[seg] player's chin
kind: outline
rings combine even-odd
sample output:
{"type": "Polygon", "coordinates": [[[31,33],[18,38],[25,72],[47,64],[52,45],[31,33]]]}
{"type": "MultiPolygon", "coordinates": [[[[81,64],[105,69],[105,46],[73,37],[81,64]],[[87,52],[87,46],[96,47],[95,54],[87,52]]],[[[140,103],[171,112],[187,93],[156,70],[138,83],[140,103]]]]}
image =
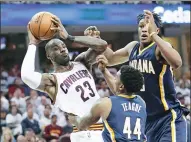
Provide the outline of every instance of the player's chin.
{"type": "Polygon", "coordinates": [[[146,44],[150,43],[150,40],[148,39],[141,39],[140,42],[144,44],[146,44]]]}

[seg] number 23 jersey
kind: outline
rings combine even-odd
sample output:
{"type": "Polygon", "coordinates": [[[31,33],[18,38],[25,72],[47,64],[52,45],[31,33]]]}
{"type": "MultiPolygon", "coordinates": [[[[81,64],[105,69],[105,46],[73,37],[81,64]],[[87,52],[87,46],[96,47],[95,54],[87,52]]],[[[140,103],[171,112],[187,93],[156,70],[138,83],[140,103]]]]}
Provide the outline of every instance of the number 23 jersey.
{"type": "Polygon", "coordinates": [[[56,78],[57,81],[55,105],[61,109],[63,111],[68,113],[72,113],[79,116],[82,116],[89,112],[92,106],[100,97],[98,93],[97,92],[95,84],[93,77],[84,65],[79,62],[72,62],[74,66],[71,70],[61,73],[52,73],[56,78]]]}

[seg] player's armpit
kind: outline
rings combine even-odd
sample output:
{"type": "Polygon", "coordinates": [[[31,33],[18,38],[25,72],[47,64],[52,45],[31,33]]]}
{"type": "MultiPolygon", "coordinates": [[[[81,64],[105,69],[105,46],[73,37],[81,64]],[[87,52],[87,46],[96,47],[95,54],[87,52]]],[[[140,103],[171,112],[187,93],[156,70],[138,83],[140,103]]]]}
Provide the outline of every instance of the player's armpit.
{"type": "Polygon", "coordinates": [[[37,90],[47,93],[49,97],[50,97],[53,102],[54,102],[56,97],[57,91],[56,93],[57,84],[56,77],[55,79],[54,75],[46,73],[42,74],[41,82],[37,89],[37,90]]]}
{"type": "Polygon", "coordinates": [[[138,42],[136,41],[132,41],[123,48],[120,49],[114,52],[114,51],[109,48],[106,49],[104,53],[105,56],[108,60],[108,64],[109,62],[108,66],[112,66],[124,63],[127,61],[128,61],[129,57],[130,54],[132,50],[138,42]]]}

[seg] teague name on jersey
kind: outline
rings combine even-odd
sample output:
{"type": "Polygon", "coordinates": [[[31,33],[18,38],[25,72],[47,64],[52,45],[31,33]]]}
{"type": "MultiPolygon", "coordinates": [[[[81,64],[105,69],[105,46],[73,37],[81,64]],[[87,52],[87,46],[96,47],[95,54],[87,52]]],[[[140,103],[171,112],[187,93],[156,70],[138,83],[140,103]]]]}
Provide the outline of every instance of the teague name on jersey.
{"type": "Polygon", "coordinates": [[[137,59],[139,60],[133,60],[129,62],[129,65],[137,69],[141,72],[146,73],[155,74],[155,70],[154,69],[151,61],[147,60],[137,59]]]}
{"type": "Polygon", "coordinates": [[[126,103],[121,104],[123,108],[124,111],[134,111],[138,113],[140,113],[141,108],[142,106],[136,103],[133,103],[129,102],[128,104],[126,103]]]}
{"type": "Polygon", "coordinates": [[[91,75],[89,74],[87,70],[81,70],[79,71],[78,71],[66,78],[63,82],[63,83],[60,84],[60,88],[64,91],[65,95],[68,91],[68,90],[73,83],[83,78],[87,78],[86,77],[91,79],[91,75]]]}

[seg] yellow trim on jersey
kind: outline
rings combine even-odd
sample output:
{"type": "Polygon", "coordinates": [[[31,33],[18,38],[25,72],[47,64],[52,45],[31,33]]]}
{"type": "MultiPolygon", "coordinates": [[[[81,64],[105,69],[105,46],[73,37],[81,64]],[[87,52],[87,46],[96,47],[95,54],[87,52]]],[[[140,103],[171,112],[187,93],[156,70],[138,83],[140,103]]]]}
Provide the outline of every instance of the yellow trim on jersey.
{"type": "Polygon", "coordinates": [[[147,49],[154,45],[155,42],[152,42],[152,43],[143,49],[141,50],[139,46],[139,55],[140,55],[147,49]]]}
{"type": "Polygon", "coordinates": [[[115,138],[115,134],[113,130],[109,125],[107,121],[105,119],[104,123],[107,130],[109,131],[112,142],[116,142],[115,138]]]}
{"type": "Polygon", "coordinates": [[[171,132],[172,142],[176,142],[176,130],[175,121],[177,117],[177,116],[176,112],[172,109],[171,111],[172,115],[171,128],[171,132]]]}
{"type": "Polygon", "coordinates": [[[172,77],[174,77],[174,73],[172,67],[170,67],[170,72],[171,70],[172,77]]]}
{"type": "Polygon", "coordinates": [[[122,95],[117,95],[119,96],[130,99],[133,98],[137,97],[135,96],[137,95],[131,95],[131,96],[120,94],[122,95]]]}
{"type": "MultiPolygon", "coordinates": [[[[94,124],[92,125],[87,129],[91,131],[92,130],[98,130],[102,131],[104,127],[102,123],[98,123],[100,124],[94,124]]],[[[79,131],[76,126],[73,126],[73,132],[78,132],[79,131]]]]}
{"type": "Polygon", "coordinates": [[[162,70],[159,76],[159,86],[160,90],[161,100],[165,110],[168,110],[169,108],[165,98],[164,86],[163,81],[163,77],[166,71],[167,65],[163,65],[162,70]]]}

